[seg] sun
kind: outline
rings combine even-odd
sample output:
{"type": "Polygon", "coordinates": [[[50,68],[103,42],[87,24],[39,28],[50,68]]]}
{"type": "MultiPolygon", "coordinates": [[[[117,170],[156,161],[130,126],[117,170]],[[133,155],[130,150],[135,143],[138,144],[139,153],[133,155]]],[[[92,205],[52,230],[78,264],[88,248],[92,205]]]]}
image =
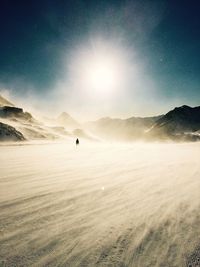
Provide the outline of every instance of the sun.
{"type": "Polygon", "coordinates": [[[82,95],[96,98],[101,97],[111,97],[116,96],[120,94],[120,90],[125,87],[128,66],[126,53],[119,47],[114,45],[113,43],[111,44],[106,43],[106,41],[102,42],[93,42],[93,46],[83,47],[78,49],[72,54],[72,58],[69,62],[69,73],[70,81],[72,81],[72,85],[75,84],[75,87],[82,95]]]}
{"type": "Polygon", "coordinates": [[[90,63],[86,64],[85,69],[84,78],[86,85],[89,89],[100,92],[111,91],[117,86],[119,75],[118,71],[115,65],[114,64],[114,60],[112,63],[112,60],[104,58],[105,57],[100,57],[93,59],[90,63]]]}

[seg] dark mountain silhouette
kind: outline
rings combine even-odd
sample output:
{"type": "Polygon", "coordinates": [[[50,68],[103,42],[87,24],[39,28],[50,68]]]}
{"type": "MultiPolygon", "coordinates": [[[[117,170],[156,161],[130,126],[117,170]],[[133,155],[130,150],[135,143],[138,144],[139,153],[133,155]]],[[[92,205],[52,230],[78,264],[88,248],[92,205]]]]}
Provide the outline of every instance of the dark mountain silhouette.
{"type": "Polygon", "coordinates": [[[191,137],[195,138],[195,134],[196,134],[196,138],[198,138],[198,132],[200,129],[200,106],[196,107],[190,107],[186,105],[182,105],[184,106],[178,107],[170,111],[158,120],[156,122],[150,130],[148,134],[150,136],[165,138],[172,137],[170,138],[186,137],[191,138],[191,137]]]}
{"type": "Polygon", "coordinates": [[[0,122],[0,141],[24,141],[25,139],[22,133],[18,131],[13,127],[11,126],[0,122]]]}
{"type": "Polygon", "coordinates": [[[30,113],[26,112],[24,112],[22,108],[7,106],[2,106],[4,107],[0,107],[0,117],[5,118],[15,118],[22,119],[28,121],[33,121],[34,119],[30,113]]]}

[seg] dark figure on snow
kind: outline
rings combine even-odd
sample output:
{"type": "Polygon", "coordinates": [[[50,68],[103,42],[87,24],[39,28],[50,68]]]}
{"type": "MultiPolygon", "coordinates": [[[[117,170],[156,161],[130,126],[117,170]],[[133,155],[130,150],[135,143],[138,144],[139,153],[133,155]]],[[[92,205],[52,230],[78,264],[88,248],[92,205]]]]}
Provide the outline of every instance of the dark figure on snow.
{"type": "Polygon", "coordinates": [[[79,144],[79,139],[77,137],[76,142],[76,146],[80,145],[79,144]]]}

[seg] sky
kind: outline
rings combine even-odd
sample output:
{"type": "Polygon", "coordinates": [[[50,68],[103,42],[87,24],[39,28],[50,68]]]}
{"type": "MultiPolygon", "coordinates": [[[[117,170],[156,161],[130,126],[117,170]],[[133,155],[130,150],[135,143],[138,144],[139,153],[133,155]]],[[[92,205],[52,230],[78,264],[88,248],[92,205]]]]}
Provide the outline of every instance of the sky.
{"type": "Polygon", "coordinates": [[[173,107],[185,104],[193,106],[200,105],[200,18],[200,4],[198,0],[184,1],[172,1],[168,0],[150,1],[145,0],[131,1],[107,0],[101,1],[65,0],[39,0],[30,1],[0,0],[0,91],[8,93],[11,98],[22,99],[22,104],[26,103],[36,109],[52,113],[65,111],[84,118],[95,118],[103,116],[124,117],[163,114],[173,107]]]}

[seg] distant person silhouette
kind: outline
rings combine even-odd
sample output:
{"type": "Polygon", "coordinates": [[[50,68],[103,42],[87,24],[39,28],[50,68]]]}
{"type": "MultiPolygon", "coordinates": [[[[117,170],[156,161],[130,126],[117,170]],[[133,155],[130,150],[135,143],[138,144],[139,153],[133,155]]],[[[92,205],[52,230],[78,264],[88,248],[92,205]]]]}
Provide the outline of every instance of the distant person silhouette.
{"type": "Polygon", "coordinates": [[[79,144],[79,139],[77,137],[76,142],[76,146],[80,145],[79,144]]]}

